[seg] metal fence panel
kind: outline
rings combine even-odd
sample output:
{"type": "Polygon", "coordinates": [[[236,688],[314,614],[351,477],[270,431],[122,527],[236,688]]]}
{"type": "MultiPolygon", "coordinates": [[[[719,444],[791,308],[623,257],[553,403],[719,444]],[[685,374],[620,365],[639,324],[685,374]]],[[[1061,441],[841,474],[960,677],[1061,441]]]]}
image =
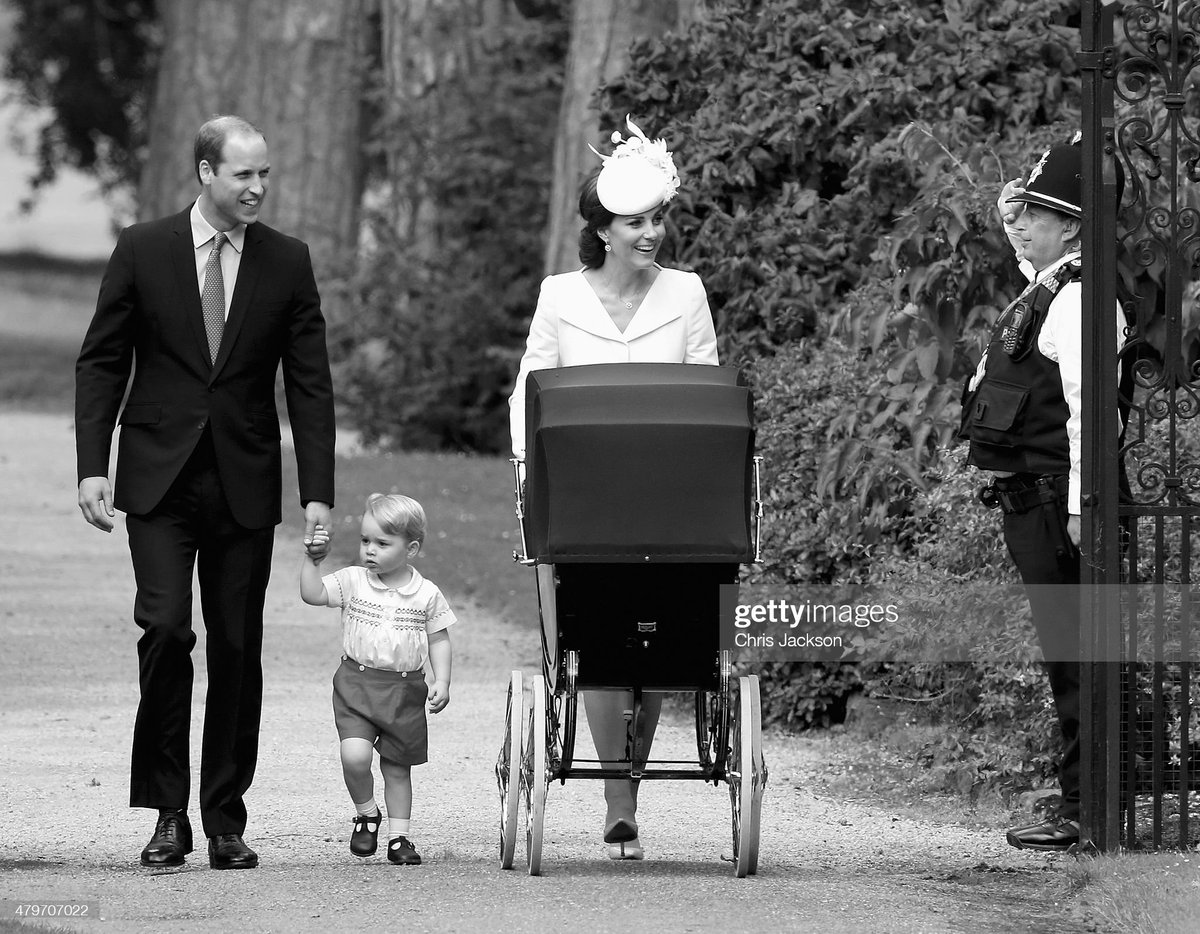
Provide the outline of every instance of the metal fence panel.
{"type": "Polygon", "coordinates": [[[1112,3],[1084,0],[1079,61],[1083,75],[1084,209],[1084,308],[1091,310],[1084,328],[1084,525],[1090,595],[1083,608],[1084,644],[1090,652],[1082,669],[1083,827],[1085,842],[1101,850],[1194,846],[1200,834],[1191,814],[1200,784],[1197,712],[1200,699],[1193,660],[1200,637],[1194,630],[1193,589],[1197,550],[1192,539],[1200,530],[1200,290],[1196,281],[1200,260],[1200,92],[1195,85],[1200,57],[1200,4],[1194,0],[1112,3]],[[1119,299],[1130,326],[1122,360],[1129,373],[1119,390],[1114,382],[1111,343],[1119,299]]]}

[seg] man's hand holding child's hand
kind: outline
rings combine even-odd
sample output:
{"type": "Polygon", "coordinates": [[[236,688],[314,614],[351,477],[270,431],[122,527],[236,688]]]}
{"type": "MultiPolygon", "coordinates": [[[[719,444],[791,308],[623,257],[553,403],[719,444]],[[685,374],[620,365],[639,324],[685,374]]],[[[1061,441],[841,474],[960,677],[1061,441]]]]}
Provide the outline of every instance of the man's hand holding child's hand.
{"type": "Polygon", "coordinates": [[[327,556],[330,550],[330,534],[322,525],[317,525],[314,529],[311,539],[305,542],[306,551],[313,563],[318,564],[327,556]]]}

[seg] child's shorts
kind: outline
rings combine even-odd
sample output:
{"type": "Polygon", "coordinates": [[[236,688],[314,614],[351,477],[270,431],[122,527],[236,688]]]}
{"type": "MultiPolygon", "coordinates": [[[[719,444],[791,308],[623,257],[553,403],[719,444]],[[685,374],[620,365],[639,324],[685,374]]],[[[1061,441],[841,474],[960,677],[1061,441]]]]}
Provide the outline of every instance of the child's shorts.
{"type": "Polygon", "coordinates": [[[351,658],[345,657],[333,677],[333,706],[336,725],[340,739],[361,738],[373,743],[381,758],[403,765],[424,764],[428,758],[428,733],[425,707],[428,695],[428,687],[422,670],[399,672],[362,666],[351,658]]]}

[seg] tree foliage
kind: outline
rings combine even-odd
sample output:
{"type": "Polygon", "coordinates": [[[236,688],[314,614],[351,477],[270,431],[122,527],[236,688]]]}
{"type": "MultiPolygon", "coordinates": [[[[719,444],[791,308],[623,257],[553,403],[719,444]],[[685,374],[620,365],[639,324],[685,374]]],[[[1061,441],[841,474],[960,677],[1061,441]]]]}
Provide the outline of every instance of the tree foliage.
{"type": "Polygon", "coordinates": [[[23,103],[49,109],[47,118],[38,129],[34,149],[38,166],[30,182],[35,190],[54,181],[61,166],[71,166],[93,174],[107,193],[119,189],[136,190],[147,136],[146,118],[160,39],[154,0],[110,0],[100,3],[77,0],[9,0],[16,14],[4,75],[19,88],[23,103]]]}

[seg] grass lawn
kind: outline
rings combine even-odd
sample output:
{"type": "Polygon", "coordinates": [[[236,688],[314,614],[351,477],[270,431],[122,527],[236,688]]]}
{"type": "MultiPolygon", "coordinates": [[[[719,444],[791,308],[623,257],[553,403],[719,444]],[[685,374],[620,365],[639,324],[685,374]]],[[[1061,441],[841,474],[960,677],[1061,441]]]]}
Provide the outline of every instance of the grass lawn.
{"type": "MultiPolygon", "coordinates": [[[[67,344],[60,340],[25,338],[14,341],[9,335],[0,333],[0,402],[7,406],[42,412],[69,411],[72,404],[74,385],[74,364],[79,348],[78,342],[67,344]]],[[[0,302],[4,295],[0,291],[0,302]]]]}
{"type": "Polygon", "coordinates": [[[1066,865],[1068,878],[1090,913],[1090,918],[1101,931],[1136,932],[1140,934],[1192,934],[1200,929],[1200,854],[1194,850],[1186,852],[1162,853],[1131,853],[1082,859],[1066,865]]]}
{"type": "Polygon", "coordinates": [[[73,399],[74,363],[94,305],[103,268],[93,263],[62,262],[23,255],[0,256],[0,403],[38,411],[69,411],[73,399]]]}

